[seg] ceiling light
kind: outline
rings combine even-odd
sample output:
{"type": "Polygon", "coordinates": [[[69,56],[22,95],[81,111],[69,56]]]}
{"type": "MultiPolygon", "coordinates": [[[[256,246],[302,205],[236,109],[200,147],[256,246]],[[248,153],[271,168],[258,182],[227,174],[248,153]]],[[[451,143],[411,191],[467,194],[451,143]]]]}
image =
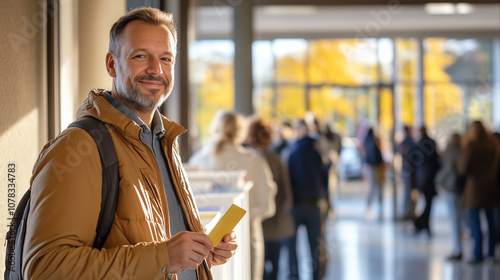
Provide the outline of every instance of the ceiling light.
{"type": "Polygon", "coordinates": [[[425,9],[428,14],[435,15],[440,15],[463,14],[469,14],[473,12],[474,8],[472,4],[466,3],[459,3],[455,4],[451,3],[429,3],[425,5],[425,9]]]}
{"type": "Polygon", "coordinates": [[[270,5],[268,6],[264,6],[263,5],[262,10],[264,14],[273,15],[308,15],[315,14],[317,9],[313,6],[303,5],[298,6],[294,6],[290,5],[290,6],[283,5],[283,6],[274,5],[270,5]]]}
{"type": "Polygon", "coordinates": [[[468,14],[472,13],[474,9],[473,5],[472,5],[468,3],[460,3],[456,4],[456,12],[459,14],[468,14]]]}
{"type": "Polygon", "coordinates": [[[456,10],[454,4],[450,3],[429,3],[425,5],[425,9],[428,14],[434,15],[438,15],[455,14],[456,10]]]}

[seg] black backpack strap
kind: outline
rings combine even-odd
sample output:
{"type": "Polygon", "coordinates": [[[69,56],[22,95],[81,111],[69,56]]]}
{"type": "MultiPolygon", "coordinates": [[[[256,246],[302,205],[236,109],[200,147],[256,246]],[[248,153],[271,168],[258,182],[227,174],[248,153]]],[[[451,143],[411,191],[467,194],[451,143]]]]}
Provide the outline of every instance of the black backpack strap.
{"type": "Polygon", "coordinates": [[[88,132],[94,140],[98,148],[102,166],[102,193],[101,208],[96,229],[96,237],[92,247],[96,248],[100,250],[107,238],[111,229],[113,222],[118,198],[119,182],[119,178],[118,163],[113,143],[108,130],[102,121],[90,116],[83,117],[70,124],[69,127],[78,127],[88,132]]]}
{"type": "Polygon", "coordinates": [[[31,190],[29,188],[18,204],[10,224],[9,226],[9,230],[6,237],[7,241],[4,278],[6,280],[19,280],[23,279],[22,274],[22,266],[24,242],[26,234],[26,225],[28,217],[30,205],[31,190]]]}

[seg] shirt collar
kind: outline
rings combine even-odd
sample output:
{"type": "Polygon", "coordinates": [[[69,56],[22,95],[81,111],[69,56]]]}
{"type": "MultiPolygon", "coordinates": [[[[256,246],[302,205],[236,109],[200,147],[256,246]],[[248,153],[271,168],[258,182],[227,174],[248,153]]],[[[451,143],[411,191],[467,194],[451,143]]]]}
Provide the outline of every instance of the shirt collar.
{"type": "Polygon", "coordinates": [[[164,128],[163,123],[160,112],[157,110],[156,109],[153,116],[152,125],[152,126],[154,134],[158,136],[158,138],[162,138],[163,137],[165,133],[165,129],[164,128]]]}
{"type": "MultiPolygon", "coordinates": [[[[130,109],[125,105],[116,99],[112,96],[110,91],[105,91],[104,97],[110,104],[122,113],[141,127],[143,133],[150,133],[151,131],[149,127],[130,109]]],[[[153,117],[152,124],[153,133],[160,138],[164,136],[165,132],[161,116],[158,110],[155,110],[153,117]]]]}

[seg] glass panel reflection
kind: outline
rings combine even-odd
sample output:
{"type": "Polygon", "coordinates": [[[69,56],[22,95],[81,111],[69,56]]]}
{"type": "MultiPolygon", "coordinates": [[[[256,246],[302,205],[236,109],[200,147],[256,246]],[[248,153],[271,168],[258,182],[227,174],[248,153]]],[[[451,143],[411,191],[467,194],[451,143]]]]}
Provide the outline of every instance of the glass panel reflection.
{"type": "Polygon", "coordinates": [[[305,91],[303,87],[293,86],[279,86],[277,89],[276,117],[280,119],[294,119],[303,118],[306,112],[305,97],[305,91]]]}
{"type": "Polygon", "coordinates": [[[228,40],[205,40],[195,42],[189,47],[190,63],[190,85],[193,95],[193,107],[195,114],[195,122],[198,128],[193,130],[197,131],[196,137],[200,144],[210,137],[209,128],[210,122],[217,111],[223,109],[232,110],[234,102],[234,69],[233,65],[234,49],[234,45],[232,41],[228,40]]]}
{"type": "Polygon", "coordinates": [[[376,83],[378,79],[377,66],[377,39],[336,39],[334,40],[315,40],[310,42],[309,55],[309,59],[307,65],[308,78],[310,83],[315,84],[330,83],[342,85],[349,85],[356,86],[376,83]]]}

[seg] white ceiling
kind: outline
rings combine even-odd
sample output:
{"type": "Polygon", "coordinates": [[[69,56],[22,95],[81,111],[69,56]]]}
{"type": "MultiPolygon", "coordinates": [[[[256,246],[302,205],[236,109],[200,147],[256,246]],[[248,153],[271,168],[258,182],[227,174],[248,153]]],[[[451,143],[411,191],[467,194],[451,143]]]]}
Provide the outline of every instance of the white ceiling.
{"type": "MultiPolygon", "coordinates": [[[[265,39],[298,37],[303,38],[335,38],[344,37],[351,38],[374,37],[419,36],[475,37],[488,36],[500,36],[500,4],[472,5],[473,9],[470,14],[436,15],[428,15],[423,5],[405,5],[394,7],[384,6],[262,6],[254,8],[254,35],[256,40],[265,39]]],[[[230,39],[232,32],[233,12],[231,7],[214,5],[196,8],[196,39],[230,39]]]]}

